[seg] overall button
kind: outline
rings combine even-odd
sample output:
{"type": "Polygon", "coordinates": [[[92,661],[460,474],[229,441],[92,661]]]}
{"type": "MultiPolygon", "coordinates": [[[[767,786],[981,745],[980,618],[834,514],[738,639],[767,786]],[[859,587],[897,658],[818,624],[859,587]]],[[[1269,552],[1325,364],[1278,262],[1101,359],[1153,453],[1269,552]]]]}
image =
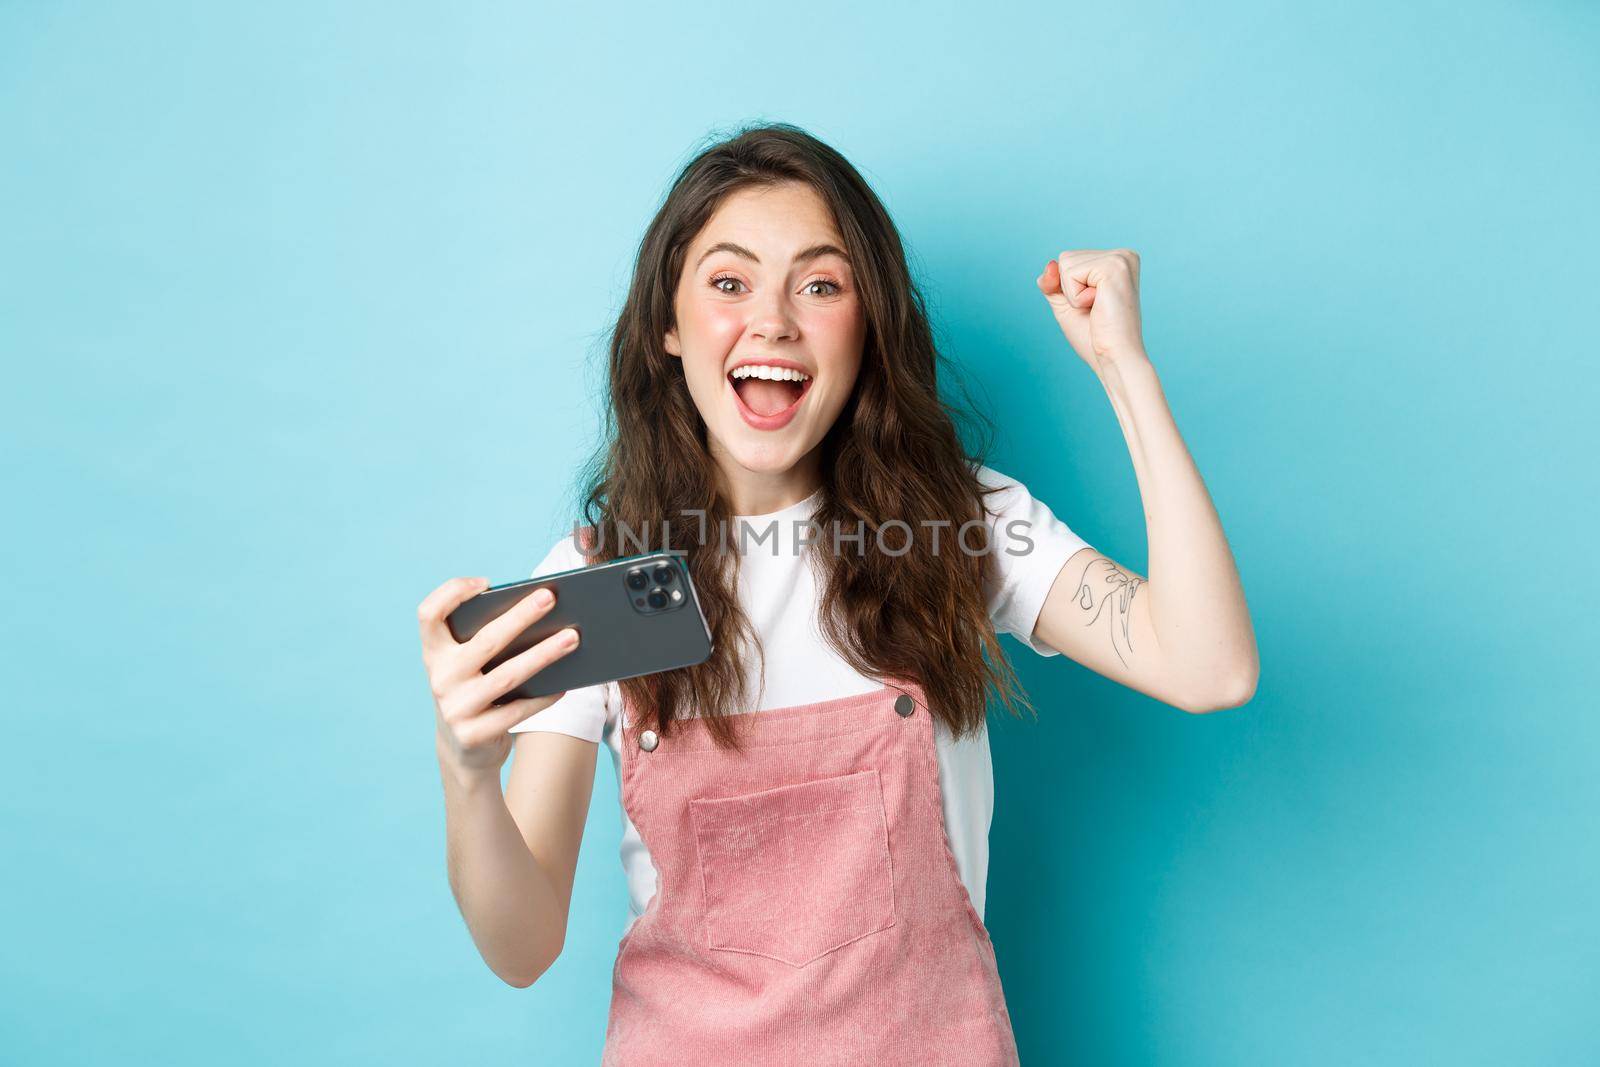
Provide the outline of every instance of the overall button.
{"type": "Polygon", "coordinates": [[[639,744],[642,749],[646,751],[651,751],[655,750],[658,744],[658,736],[655,731],[647,729],[640,734],[639,739],[639,744]]]}
{"type": "Polygon", "coordinates": [[[905,717],[912,715],[915,709],[915,704],[913,698],[907,694],[902,694],[894,701],[894,709],[900,716],[905,717]]]}

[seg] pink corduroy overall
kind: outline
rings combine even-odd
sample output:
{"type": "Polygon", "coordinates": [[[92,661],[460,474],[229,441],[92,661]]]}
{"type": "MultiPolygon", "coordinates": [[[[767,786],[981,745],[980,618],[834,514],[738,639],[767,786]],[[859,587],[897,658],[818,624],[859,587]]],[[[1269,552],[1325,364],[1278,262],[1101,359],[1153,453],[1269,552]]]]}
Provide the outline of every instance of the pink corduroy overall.
{"type": "Polygon", "coordinates": [[[849,1064],[989,1067],[1019,1063],[991,940],[961,881],[945,830],[933,722],[920,685],[899,682],[868,693],[750,713],[741,754],[717,748],[701,717],[675,721],[669,739],[636,726],[625,711],[621,744],[622,802],[658,870],[657,892],[619,942],[602,1064],[612,1067],[697,1067],[849,1064]]]}

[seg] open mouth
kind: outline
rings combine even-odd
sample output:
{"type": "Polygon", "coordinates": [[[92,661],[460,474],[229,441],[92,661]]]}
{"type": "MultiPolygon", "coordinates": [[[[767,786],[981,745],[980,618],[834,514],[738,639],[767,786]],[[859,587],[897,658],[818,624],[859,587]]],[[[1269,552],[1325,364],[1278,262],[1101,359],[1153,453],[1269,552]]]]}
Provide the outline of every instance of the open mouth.
{"type": "Polygon", "coordinates": [[[746,364],[735,368],[727,376],[742,418],[754,428],[768,430],[780,428],[791,420],[812,383],[811,375],[794,368],[762,364],[746,364]]]}

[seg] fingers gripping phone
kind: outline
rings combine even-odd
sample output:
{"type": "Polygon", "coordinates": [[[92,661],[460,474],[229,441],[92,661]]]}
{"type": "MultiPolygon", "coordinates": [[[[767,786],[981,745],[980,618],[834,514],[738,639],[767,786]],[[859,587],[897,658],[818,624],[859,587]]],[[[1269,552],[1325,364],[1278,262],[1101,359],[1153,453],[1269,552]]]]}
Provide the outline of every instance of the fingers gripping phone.
{"type": "Polygon", "coordinates": [[[712,639],[682,556],[664,552],[643,554],[491,587],[457,607],[445,620],[456,641],[470,640],[483,626],[538,589],[550,588],[557,598],[551,609],[485,664],[484,673],[570,625],[579,631],[578,648],[553,662],[493,702],[499,704],[702,663],[712,654],[712,639]]]}

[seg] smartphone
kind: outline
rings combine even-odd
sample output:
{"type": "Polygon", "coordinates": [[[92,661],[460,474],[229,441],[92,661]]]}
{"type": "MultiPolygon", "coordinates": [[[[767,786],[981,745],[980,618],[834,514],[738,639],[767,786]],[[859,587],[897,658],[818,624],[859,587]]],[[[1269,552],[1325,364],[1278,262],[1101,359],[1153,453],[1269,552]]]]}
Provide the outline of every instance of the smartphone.
{"type": "Polygon", "coordinates": [[[489,622],[538,589],[551,588],[557,599],[549,612],[516,637],[482,669],[484,674],[540,641],[569,626],[579,630],[579,646],[494,701],[494,705],[702,663],[712,654],[712,639],[682,555],[658,551],[491,587],[458,606],[445,621],[456,641],[467,641],[489,622]]]}

